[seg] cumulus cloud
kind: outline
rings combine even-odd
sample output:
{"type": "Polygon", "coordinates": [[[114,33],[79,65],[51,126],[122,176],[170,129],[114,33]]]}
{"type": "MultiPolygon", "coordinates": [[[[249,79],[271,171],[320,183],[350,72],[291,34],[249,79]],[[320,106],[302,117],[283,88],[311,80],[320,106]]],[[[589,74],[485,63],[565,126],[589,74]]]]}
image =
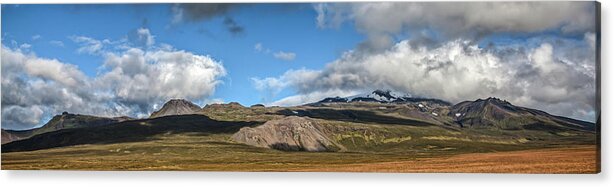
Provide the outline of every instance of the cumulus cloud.
{"type": "Polygon", "coordinates": [[[96,94],[92,89],[89,79],[74,65],[66,64],[54,59],[40,58],[33,54],[27,53],[18,49],[10,49],[2,44],[2,82],[1,86],[2,90],[2,124],[3,128],[17,129],[23,129],[30,128],[39,124],[45,115],[57,114],[63,111],[67,111],[83,113],[112,114],[100,104],[105,97],[96,94]]]}
{"type": "Polygon", "coordinates": [[[212,95],[217,85],[221,83],[219,78],[227,74],[221,63],[214,60],[208,56],[203,56],[184,51],[144,51],[140,49],[133,48],[121,54],[111,54],[107,56],[104,66],[111,70],[99,78],[102,87],[111,89],[119,101],[139,107],[139,111],[147,111],[152,109],[151,105],[156,102],[165,101],[172,98],[186,98],[192,100],[198,100],[212,95]]]}
{"type": "Polygon", "coordinates": [[[20,106],[13,105],[6,107],[2,112],[3,119],[2,120],[4,124],[9,124],[8,126],[10,127],[10,124],[37,124],[40,123],[40,122],[43,112],[41,108],[37,106],[24,107],[20,106]]]}
{"type": "Polygon", "coordinates": [[[393,44],[392,38],[395,34],[419,31],[425,28],[433,29],[448,38],[473,38],[499,32],[522,32],[527,33],[544,31],[553,29],[568,33],[574,33],[595,32],[594,18],[595,7],[593,2],[387,2],[379,3],[354,3],[320,4],[315,5],[313,9],[317,12],[316,23],[320,28],[337,27],[343,22],[351,19],[359,32],[365,33],[369,37],[362,45],[374,49],[386,49],[393,44]]]}
{"type": "Polygon", "coordinates": [[[291,61],[295,59],[296,58],[296,54],[291,52],[277,51],[279,52],[274,53],[273,56],[278,59],[286,61],[291,61]]]}
{"type": "Polygon", "coordinates": [[[302,104],[319,100],[325,97],[336,96],[330,93],[337,93],[341,96],[382,88],[405,92],[416,96],[440,98],[454,102],[495,96],[506,99],[518,105],[542,109],[556,114],[594,121],[595,75],[589,72],[594,72],[594,53],[589,50],[577,50],[590,48],[590,36],[587,41],[557,38],[558,46],[545,42],[533,48],[502,46],[493,49],[480,47],[467,40],[453,40],[433,49],[421,46],[412,46],[408,40],[403,40],[384,52],[370,55],[361,54],[357,51],[349,51],[336,61],[330,63],[322,70],[291,70],[278,77],[269,77],[254,81],[259,88],[271,87],[279,90],[279,86],[296,91],[297,95],[288,97],[272,103],[288,105],[302,104]],[[569,53],[574,50],[582,54],[569,53]]]}
{"type": "MultiPolygon", "coordinates": [[[[220,78],[226,75],[226,71],[221,62],[205,55],[200,55],[166,46],[145,48],[122,46],[119,51],[105,50],[105,44],[112,48],[116,48],[125,43],[100,40],[81,36],[72,38],[76,42],[85,45],[76,51],[101,55],[104,59],[104,64],[99,68],[100,72],[94,77],[86,76],[77,66],[54,59],[42,58],[19,48],[12,48],[2,45],[2,86],[2,127],[10,129],[27,129],[43,124],[45,119],[65,111],[76,113],[111,117],[125,115],[136,117],[146,117],[159,105],[171,98],[183,98],[204,102],[213,94],[217,85],[221,84],[220,78]]],[[[146,36],[154,37],[148,32],[141,32],[146,36]]]]}
{"type": "Polygon", "coordinates": [[[278,77],[269,77],[253,80],[255,87],[268,88],[277,92],[284,89],[293,90],[296,94],[271,103],[282,105],[294,105],[312,102],[331,96],[348,96],[383,88],[409,93],[416,96],[440,98],[454,102],[494,96],[504,98],[518,105],[541,109],[555,114],[593,121],[595,114],[595,55],[596,44],[594,18],[595,8],[593,2],[416,2],[408,3],[386,2],[382,3],[335,3],[316,4],[312,7],[316,12],[316,26],[323,29],[340,27],[344,22],[351,21],[358,32],[365,35],[366,39],[353,50],[348,51],[336,60],[328,64],[321,70],[302,69],[289,71],[278,77]],[[512,34],[521,33],[529,37],[519,41],[479,46],[480,40],[490,37],[501,38],[500,33],[512,34]],[[543,35],[548,31],[555,31],[555,36],[543,35]],[[583,40],[575,37],[584,34],[583,40]]]}

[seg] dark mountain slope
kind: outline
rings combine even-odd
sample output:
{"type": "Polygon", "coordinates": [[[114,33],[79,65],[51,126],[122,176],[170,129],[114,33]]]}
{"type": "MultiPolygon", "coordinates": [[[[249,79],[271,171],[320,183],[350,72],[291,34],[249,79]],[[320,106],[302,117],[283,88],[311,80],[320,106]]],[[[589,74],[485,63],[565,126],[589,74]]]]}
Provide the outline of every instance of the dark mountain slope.
{"type": "Polygon", "coordinates": [[[18,131],[12,130],[2,130],[2,144],[14,141],[28,138],[35,135],[59,130],[64,129],[77,128],[93,126],[97,126],[106,125],[123,121],[129,120],[132,118],[124,117],[110,118],[93,116],[76,114],[72,114],[64,112],[62,115],[58,115],[54,116],[51,120],[41,127],[29,130],[18,131]]]}
{"type": "Polygon", "coordinates": [[[102,126],[96,126],[80,128],[66,129],[36,135],[24,140],[9,143],[2,145],[2,152],[26,151],[87,144],[104,144],[143,141],[150,139],[154,139],[156,135],[171,133],[199,133],[203,135],[218,133],[233,133],[237,131],[242,127],[258,124],[253,122],[225,122],[213,120],[203,115],[180,115],[176,116],[167,116],[150,119],[134,120],[128,121],[102,126]]]}
{"type": "Polygon", "coordinates": [[[581,131],[595,131],[595,124],[588,122],[552,115],[539,110],[515,106],[506,101],[491,97],[486,99],[479,99],[475,101],[465,101],[451,107],[448,115],[454,118],[455,122],[462,127],[470,127],[474,128],[493,127],[510,130],[524,129],[535,130],[542,130],[555,132],[568,130],[581,131]]]}

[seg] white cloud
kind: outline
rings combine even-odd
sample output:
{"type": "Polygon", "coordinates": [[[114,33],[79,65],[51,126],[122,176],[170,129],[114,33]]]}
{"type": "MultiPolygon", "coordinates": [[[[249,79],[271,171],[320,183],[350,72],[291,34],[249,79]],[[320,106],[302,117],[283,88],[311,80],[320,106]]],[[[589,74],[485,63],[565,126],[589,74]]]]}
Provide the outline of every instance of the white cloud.
{"type": "Polygon", "coordinates": [[[256,78],[251,78],[254,84],[254,86],[257,90],[262,91],[268,90],[272,90],[276,93],[280,91],[287,86],[287,83],[285,82],[280,81],[280,79],[278,79],[269,77],[267,78],[262,79],[256,78]]]}
{"type": "Polygon", "coordinates": [[[216,87],[223,82],[219,79],[227,74],[222,63],[208,56],[175,49],[171,46],[152,47],[145,49],[131,47],[123,41],[115,42],[81,36],[71,38],[76,42],[84,45],[77,51],[100,55],[104,58],[104,65],[98,69],[102,70],[94,77],[87,77],[77,66],[54,59],[41,58],[32,53],[27,53],[18,48],[12,49],[2,44],[2,106],[2,127],[10,129],[26,129],[34,127],[43,123],[42,119],[65,111],[76,113],[103,116],[116,116],[125,115],[141,117],[146,117],[154,110],[154,106],[159,105],[171,98],[183,98],[199,102],[209,101],[208,97],[214,93],[216,87]],[[106,47],[115,50],[105,50],[106,47]]]}
{"type": "MultiPolygon", "coordinates": [[[[280,105],[299,104],[316,101],[325,97],[337,96],[329,93],[354,93],[383,88],[405,92],[416,96],[440,98],[454,102],[495,96],[506,99],[517,105],[541,109],[558,114],[589,120],[595,116],[578,116],[578,114],[594,111],[594,101],[595,93],[594,76],[576,67],[580,64],[590,67],[594,65],[594,58],[575,58],[570,51],[588,47],[586,43],[570,41],[555,47],[547,42],[525,52],[521,49],[503,46],[499,49],[485,49],[465,40],[453,40],[435,48],[428,48],[420,46],[412,46],[408,40],[404,40],[382,53],[366,55],[353,51],[347,52],[339,59],[329,64],[322,70],[291,70],[279,77],[259,79],[262,84],[267,84],[269,88],[279,89],[277,85],[281,85],[285,88],[295,90],[298,94],[273,102],[280,105]],[[563,59],[569,59],[570,63],[565,63],[563,59]]],[[[582,55],[588,55],[592,53],[585,50],[582,55]]],[[[261,88],[268,87],[255,84],[261,88]]]]}
{"type": "Polygon", "coordinates": [[[596,37],[595,33],[593,33],[587,32],[586,34],[585,32],[584,38],[586,42],[587,40],[588,45],[594,50],[596,47],[596,37]]]}
{"type": "Polygon", "coordinates": [[[34,35],[33,37],[32,35],[32,40],[37,40],[41,38],[41,35],[34,35]]]}
{"type": "Polygon", "coordinates": [[[326,97],[335,96],[346,97],[359,94],[361,93],[357,91],[350,91],[340,90],[336,89],[338,90],[316,91],[305,94],[289,96],[273,102],[266,105],[271,106],[295,106],[307,103],[311,103],[319,101],[326,97]]]}
{"type": "Polygon", "coordinates": [[[536,67],[545,73],[550,73],[557,70],[562,70],[560,69],[564,68],[562,64],[555,62],[554,61],[553,52],[553,48],[551,44],[545,43],[540,46],[541,47],[536,48],[530,56],[532,62],[534,62],[534,66],[536,67]]]}
{"type": "Polygon", "coordinates": [[[140,38],[146,42],[144,43],[148,46],[150,46],[154,44],[155,43],[154,36],[150,34],[150,33],[149,29],[143,28],[139,28],[137,31],[138,35],[139,33],[139,38],[140,38]]]}
{"type": "Polygon", "coordinates": [[[20,45],[19,48],[24,49],[30,49],[32,46],[31,45],[27,43],[24,43],[20,45]]]}
{"type": "Polygon", "coordinates": [[[256,90],[257,90],[263,94],[262,99],[261,97],[262,102],[264,102],[268,103],[272,98],[275,98],[278,93],[288,86],[288,82],[285,82],[279,79],[270,77],[262,79],[254,77],[250,79],[252,83],[256,90]]]}
{"type": "Polygon", "coordinates": [[[594,121],[595,89],[595,6],[594,2],[379,2],[375,3],[330,3],[314,5],[316,24],[318,28],[338,28],[344,21],[351,21],[356,30],[366,36],[366,40],[337,60],[326,65],[323,70],[305,70],[298,72],[289,71],[276,79],[298,94],[284,99],[303,97],[333,90],[356,91],[384,88],[407,92],[419,96],[442,98],[454,102],[492,96],[505,98],[519,105],[542,109],[554,113],[594,121]],[[534,34],[538,39],[528,39],[520,45],[496,45],[492,47],[481,48],[475,45],[481,39],[496,33],[512,33],[534,34]],[[560,34],[550,39],[538,34],[545,31],[556,31],[560,34]],[[568,35],[584,34],[584,41],[564,38],[568,35]],[[394,41],[401,38],[401,42],[394,41]]]}
{"type": "Polygon", "coordinates": [[[155,36],[151,34],[149,29],[147,28],[138,28],[130,33],[128,36],[130,42],[138,47],[147,48],[153,46],[155,43],[155,36]]]}
{"type": "Polygon", "coordinates": [[[133,48],[121,54],[113,54],[108,56],[104,66],[111,70],[106,74],[101,76],[100,80],[103,85],[112,89],[119,100],[137,105],[145,110],[149,108],[152,103],[163,101],[174,98],[186,98],[192,100],[197,100],[205,98],[213,94],[216,86],[222,82],[218,78],[226,75],[226,71],[221,63],[207,56],[196,55],[189,52],[181,51],[143,51],[139,49],[133,48]]]}
{"type": "Polygon", "coordinates": [[[296,54],[292,52],[289,52],[279,51],[275,53],[274,52],[273,56],[278,59],[286,61],[291,61],[295,59],[296,58],[296,54]]]}
{"type": "Polygon", "coordinates": [[[12,105],[5,108],[3,108],[2,112],[3,120],[2,118],[3,124],[39,124],[43,113],[42,109],[38,106],[23,107],[14,105],[12,105]]]}
{"type": "MultiPolygon", "coordinates": [[[[278,51],[278,52],[273,53],[272,55],[274,58],[286,61],[291,61],[295,59],[297,55],[293,52],[278,51]]],[[[255,51],[260,53],[269,54],[271,53],[271,49],[267,48],[261,43],[259,42],[254,45],[254,49],[255,51]]]]}
{"type": "Polygon", "coordinates": [[[115,114],[113,110],[107,107],[104,103],[107,98],[103,95],[99,95],[95,87],[92,87],[88,78],[73,65],[63,63],[53,59],[47,59],[38,57],[33,54],[27,54],[18,49],[10,49],[2,44],[2,57],[1,61],[2,65],[2,124],[3,128],[17,129],[27,129],[40,124],[41,119],[48,115],[54,115],[64,111],[75,112],[89,114],[97,114],[108,116],[115,114]]]}
{"type": "Polygon", "coordinates": [[[267,54],[271,53],[271,49],[267,48],[261,43],[259,42],[254,45],[254,50],[257,52],[267,54]]]}
{"type": "Polygon", "coordinates": [[[316,21],[317,26],[320,28],[321,28],[325,27],[326,23],[325,24],[326,19],[325,21],[326,15],[325,17],[326,12],[325,7],[328,5],[324,3],[317,3],[319,4],[315,4],[313,7],[317,14],[316,21]]]}
{"type": "Polygon", "coordinates": [[[205,99],[203,103],[204,105],[213,104],[222,104],[226,102],[223,99],[219,98],[214,98],[212,99],[205,99]]]}
{"type": "Polygon", "coordinates": [[[258,52],[262,52],[263,50],[263,48],[262,43],[256,43],[254,47],[254,49],[258,52]]]}
{"type": "Polygon", "coordinates": [[[81,85],[86,78],[86,77],[76,66],[62,63],[55,59],[49,59],[39,58],[31,54],[25,54],[19,50],[12,50],[6,46],[2,46],[2,72],[3,78],[10,76],[18,76],[18,72],[24,73],[29,76],[36,77],[46,80],[60,83],[63,85],[71,87],[81,85]]]}
{"type": "Polygon", "coordinates": [[[378,2],[376,3],[354,3],[320,4],[313,7],[317,14],[317,26],[322,28],[331,27],[338,27],[343,21],[352,20],[357,30],[367,35],[368,39],[363,45],[378,49],[387,49],[392,43],[387,46],[382,46],[382,41],[389,40],[395,34],[429,28],[441,33],[448,38],[466,37],[471,38],[498,32],[539,32],[551,29],[559,29],[563,32],[574,32],[581,33],[595,31],[594,16],[595,10],[594,2],[378,2]]]}
{"type": "Polygon", "coordinates": [[[49,43],[55,46],[60,47],[64,47],[64,43],[62,41],[52,40],[54,41],[50,41],[49,43]]]}
{"type": "Polygon", "coordinates": [[[347,5],[343,3],[337,3],[333,4],[325,3],[318,3],[313,5],[313,7],[317,14],[316,20],[316,24],[318,28],[338,28],[345,21],[352,18],[352,16],[347,10],[346,12],[347,5]]]}
{"type": "Polygon", "coordinates": [[[172,6],[171,10],[173,14],[173,17],[171,23],[173,24],[177,24],[182,22],[184,18],[184,12],[183,8],[182,8],[177,4],[176,4],[172,6]]]}
{"type": "Polygon", "coordinates": [[[102,51],[105,44],[109,44],[111,42],[108,40],[97,40],[89,37],[81,36],[71,36],[70,39],[77,43],[81,45],[81,47],[76,50],[80,53],[96,54],[100,54],[102,51]]]}

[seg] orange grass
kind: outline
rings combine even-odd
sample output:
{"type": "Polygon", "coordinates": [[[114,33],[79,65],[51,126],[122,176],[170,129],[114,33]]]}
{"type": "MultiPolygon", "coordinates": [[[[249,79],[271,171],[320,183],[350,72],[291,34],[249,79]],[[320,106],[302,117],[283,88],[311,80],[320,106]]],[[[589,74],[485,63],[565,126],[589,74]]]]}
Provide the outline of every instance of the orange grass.
{"type": "Polygon", "coordinates": [[[334,165],[320,168],[310,168],[302,171],[325,171],[348,172],[405,172],[428,173],[525,173],[597,173],[597,151],[596,146],[583,146],[571,148],[559,148],[532,150],[489,153],[478,153],[462,154],[449,157],[437,158],[428,158],[409,161],[389,162],[361,164],[334,165]]]}

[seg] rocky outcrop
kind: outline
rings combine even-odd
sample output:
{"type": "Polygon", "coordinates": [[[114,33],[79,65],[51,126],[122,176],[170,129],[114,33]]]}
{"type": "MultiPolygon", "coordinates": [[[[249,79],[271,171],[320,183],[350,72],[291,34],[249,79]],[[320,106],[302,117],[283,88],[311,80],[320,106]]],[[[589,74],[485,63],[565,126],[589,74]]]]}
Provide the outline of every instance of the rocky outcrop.
{"type": "Polygon", "coordinates": [[[172,99],[163,105],[163,106],[160,110],[156,111],[151,114],[150,118],[162,117],[164,116],[181,115],[194,114],[200,112],[201,108],[197,105],[189,101],[182,99],[172,99]]]}
{"type": "Polygon", "coordinates": [[[319,124],[313,119],[305,117],[290,116],[277,120],[271,120],[260,126],[256,127],[246,127],[242,128],[236,133],[232,137],[233,140],[245,144],[260,147],[270,148],[287,151],[338,151],[341,147],[338,143],[328,137],[328,130],[323,125],[319,124]]]}

